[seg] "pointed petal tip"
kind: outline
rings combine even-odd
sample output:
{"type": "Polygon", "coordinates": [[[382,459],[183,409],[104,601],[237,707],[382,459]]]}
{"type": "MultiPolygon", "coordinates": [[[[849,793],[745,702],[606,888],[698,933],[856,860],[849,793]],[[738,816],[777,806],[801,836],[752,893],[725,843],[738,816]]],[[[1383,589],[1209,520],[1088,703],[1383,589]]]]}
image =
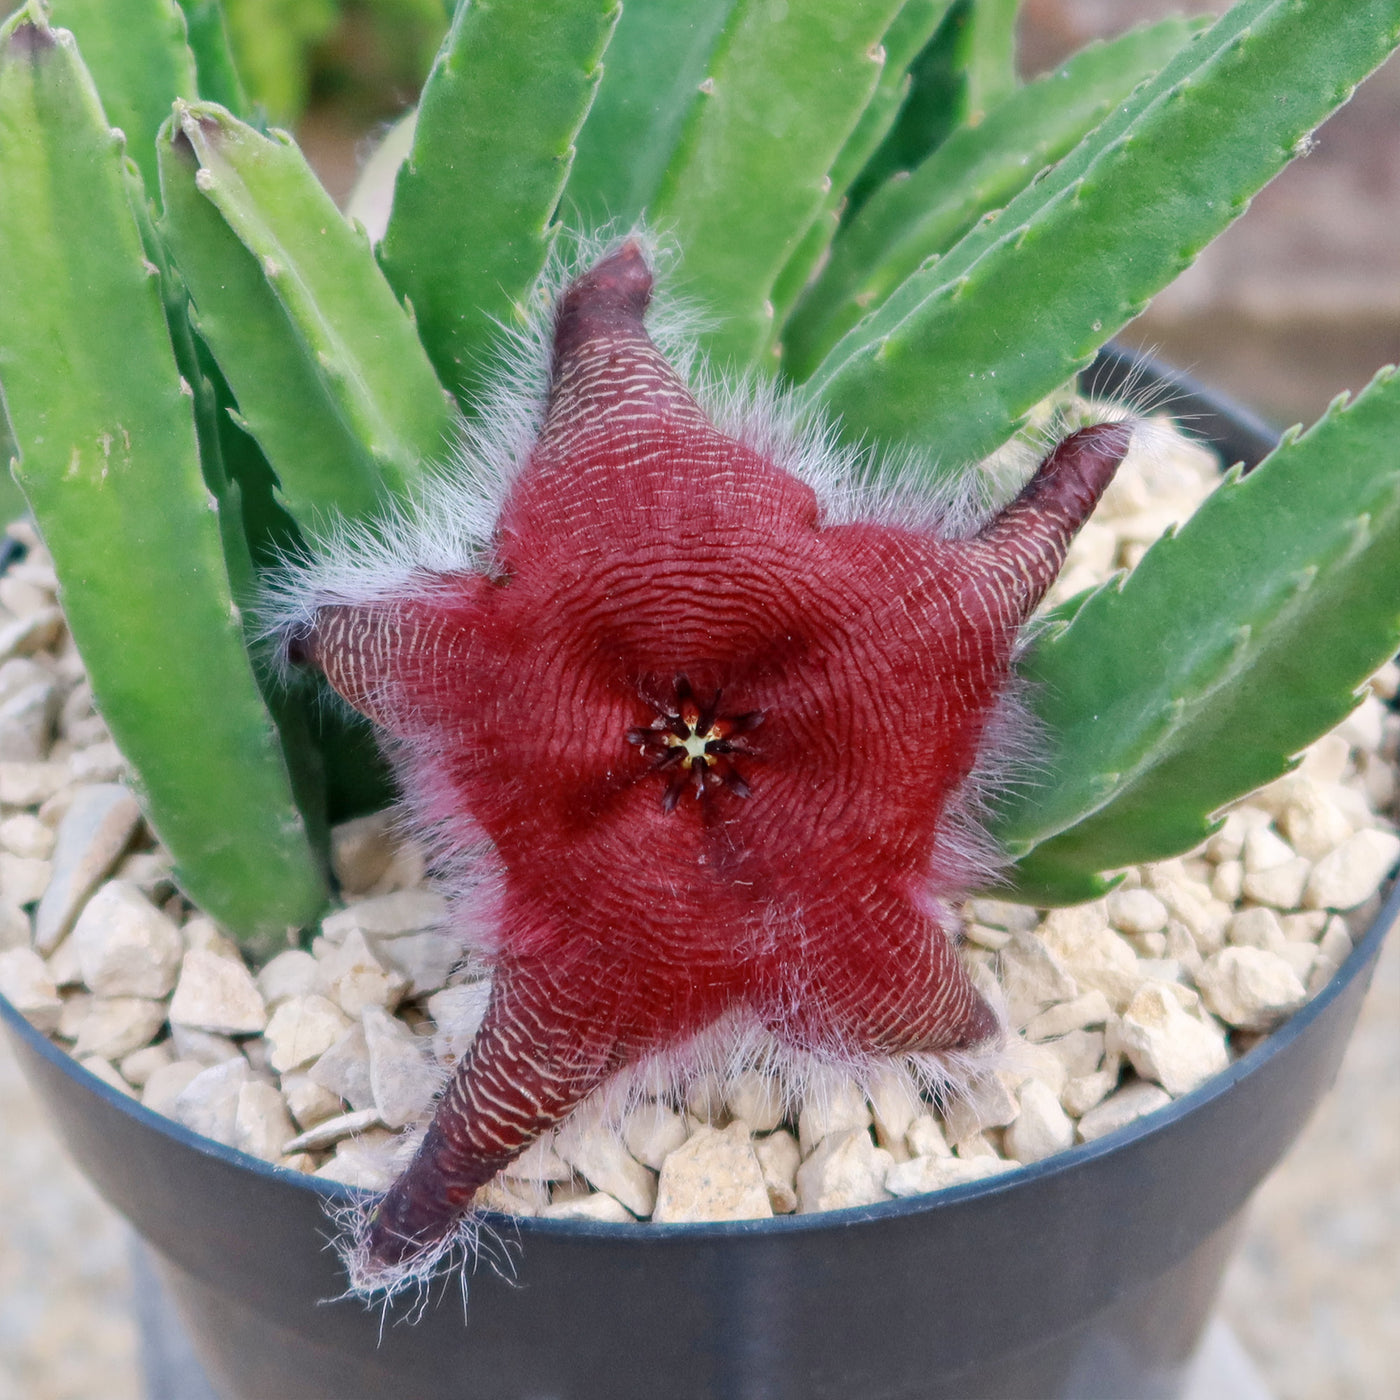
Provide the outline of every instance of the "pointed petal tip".
{"type": "Polygon", "coordinates": [[[629,238],[574,281],[561,298],[555,322],[555,348],[557,354],[564,354],[582,341],[608,327],[628,326],[640,328],[651,296],[653,278],[639,242],[629,238]]]}

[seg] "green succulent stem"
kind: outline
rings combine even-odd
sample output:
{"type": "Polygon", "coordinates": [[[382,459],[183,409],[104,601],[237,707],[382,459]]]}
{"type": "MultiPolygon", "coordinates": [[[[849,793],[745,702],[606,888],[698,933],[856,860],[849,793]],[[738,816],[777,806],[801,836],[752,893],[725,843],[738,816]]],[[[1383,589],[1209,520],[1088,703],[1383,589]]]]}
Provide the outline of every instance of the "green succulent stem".
{"type": "Polygon", "coordinates": [[[423,91],[411,153],[398,175],[391,218],[379,254],[390,284],[412,305],[424,347],[441,377],[469,410],[483,386],[503,325],[519,328],[528,314],[531,296],[553,244],[555,215],[571,166],[574,145],[602,74],[601,58],[619,16],[618,0],[481,0],[460,6],[423,91]]]}
{"type": "Polygon", "coordinates": [[[1002,808],[997,830],[1007,850],[1020,858],[1013,873],[1018,897],[1040,903],[1079,898],[1097,872],[1179,854],[1204,841],[1220,806],[1288,771],[1297,753],[1340,721],[1356,703],[1358,688],[1400,645],[1400,374],[1391,366],[1352,401],[1344,394],[1307,434],[1287,433],[1280,447],[1246,477],[1233,472],[1180,529],[1156,542],[1128,578],[1109,582],[1082,601],[1069,623],[1043,636],[1024,665],[1047,740],[1039,780],[1002,808]]]}
{"type": "Polygon", "coordinates": [[[71,35],[48,25],[38,4],[29,4],[0,29],[0,300],[0,373],[18,458],[13,466],[62,581],[62,601],[101,712],[134,772],[150,821],[175,858],[178,878],[190,897],[256,949],[272,951],[320,912],[327,890],[292,789],[277,735],[245,649],[241,613],[231,592],[221,533],[222,505],[203,480],[194,416],[195,389],[177,369],[162,304],[162,277],[142,246],[121,139],[114,136],[71,35]]]}
{"type": "Polygon", "coordinates": [[[1400,32],[1400,0],[1243,0],[1132,95],[1041,179],[1022,191],[993,219],[983,220],[938,260],[916,272],[841,339],[805,382],[805,395],[841,416],[847,433],[909,443],[940,458],[950,468],[985,457],[1016,432],[1031,407],[1086,364],[1096,350],[1247,206],[1249,198],[1296,154],[1315,126],[1388,54],[1400,32]]]}

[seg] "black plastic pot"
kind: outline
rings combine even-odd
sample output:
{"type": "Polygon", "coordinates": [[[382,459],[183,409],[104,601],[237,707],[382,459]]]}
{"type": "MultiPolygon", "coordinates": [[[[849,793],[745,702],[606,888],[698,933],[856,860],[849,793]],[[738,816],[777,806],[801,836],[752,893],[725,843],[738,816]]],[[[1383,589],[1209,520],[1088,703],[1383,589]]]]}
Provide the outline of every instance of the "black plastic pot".
{"type": "Polygon", "coordinates": [[[323,1205],[351,1199],[349,1190],[283,1172],[193,1135],[103,1085],[0,1002],[26,1073],[81,1168],[151,1246],[153,1262],[217,1391],[233,1400],[358,1400],[387,1395],[472,1400],[778,1400],[1039,1397],[1171,1397],[1179,1394],[1251,1194],[1300,1132],[1335,1076],[1385,935],[1400,918],[1399,889],[1331,984],[1285,1026],[1204,1087],[1117,1134],[1005,1176],[923,1197],[830,1214],[722,1224],[620,1226],[496,1218],[516,1265],[513,1279],[481,1268],[472,1279],[466,1319],[454,1284],[439,1288],[417,1322],[383,1325],[378,1312],[346,1299],[323,1205]]]}

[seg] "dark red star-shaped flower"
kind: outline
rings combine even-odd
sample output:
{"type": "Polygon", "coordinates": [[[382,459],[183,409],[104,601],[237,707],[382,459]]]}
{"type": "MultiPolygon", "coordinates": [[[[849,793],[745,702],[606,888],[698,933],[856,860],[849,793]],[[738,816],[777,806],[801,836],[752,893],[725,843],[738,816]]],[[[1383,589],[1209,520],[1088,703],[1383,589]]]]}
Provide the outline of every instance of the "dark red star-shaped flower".
{"type": "Polygon", "coordinates": [[[1128,429],[1110,424],[1079,430],[1051,452],[1021,496],[969,539],[875,523],[825,524],[816,494],[804,481],[714,428],[643,329],[652,276],[630,241],[572,284],[558,303],[545,425],[499,516],[491,571],[423,572],[371,602],[315,605],[290,648],[396,739],[403,785],[432,823],[489,837],[501,868],[491,1005],[471,1051],[458,1066],[414,1161],[380,1204],[368,1235],[372,1260],[392,1265],[445,1235],[482,1184],[617,1070],[698,1033],[737,1007],[796,1049],[845,1058],[969,1047],[996,1035],[996,1020],[959,965],[947,903],[969,873],[949,830],[951,805],[975,764],[990,716],[1009,678],[1017,636],[1127,447],[1128,429]]]}

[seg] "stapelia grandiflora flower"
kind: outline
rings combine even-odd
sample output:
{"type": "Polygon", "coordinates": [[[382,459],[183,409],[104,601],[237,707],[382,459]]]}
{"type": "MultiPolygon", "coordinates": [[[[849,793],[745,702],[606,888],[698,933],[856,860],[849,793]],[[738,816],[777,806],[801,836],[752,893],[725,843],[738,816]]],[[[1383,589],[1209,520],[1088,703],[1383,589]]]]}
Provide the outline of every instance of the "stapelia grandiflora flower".
{"type": "Polygon", "coordinates": [[[1115,423],[1086,427],[1060,442],[1016,500],[968,538],[878,522],[828,523],[812,486],[712,424],[643,328],[653,280],[639,246],[629,241],[576,280],[557,302],[544,424],[503,500],[486,567],[420,568],[374,597],[310,599],[287,644],[293,659],[316,665],[345,699],[391,735],[405,792],[427,822],[465,844],[487,838],[497,863],[490,1005],[469,1054],[459,1062],[412,1163],[377,1206],[367,1232],[370,1263],[390,1268],[443,1238],[493,1175],[618,1070],[691,1038],[739,1008],[786,1047],[843,1060],[972,1047],[998,1035],[997,1020],[960,965],[950,901],[970,874],[950,817],[1011,671],[1018,635],[1126,449],[1129,429],[1115,423]]]}

